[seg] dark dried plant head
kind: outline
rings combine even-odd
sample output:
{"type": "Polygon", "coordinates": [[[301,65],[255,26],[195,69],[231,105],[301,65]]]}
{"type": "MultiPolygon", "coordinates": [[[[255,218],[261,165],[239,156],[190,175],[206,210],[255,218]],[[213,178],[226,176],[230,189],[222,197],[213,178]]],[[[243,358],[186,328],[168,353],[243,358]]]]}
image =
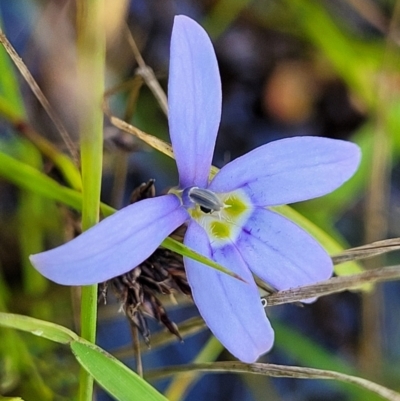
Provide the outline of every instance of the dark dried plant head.
{"type": "MultiPolygon", "coordinates": [[[[177,326],[169,317],[160,299],[160,295],[167,295],[182,294],[191,297],[191,291],[187,281],[182,256],[163,248],[158,248],[149,258],[127,273],[114,278],[102,284],[100,298],[106,299],[107,288],[111,288],[119,302],[130,324],[138,329],[146,343],[150,344],[150,333],[147,320],[148,316],[162,324],[173,334],[181,339],[177,326]]],[[[155,196],[154,180],[150,180],[134,190],[131,197],[131,203],[155,196]]],[[[181,243],[187,227],[181,226],[170,235],[181,243]]]]}

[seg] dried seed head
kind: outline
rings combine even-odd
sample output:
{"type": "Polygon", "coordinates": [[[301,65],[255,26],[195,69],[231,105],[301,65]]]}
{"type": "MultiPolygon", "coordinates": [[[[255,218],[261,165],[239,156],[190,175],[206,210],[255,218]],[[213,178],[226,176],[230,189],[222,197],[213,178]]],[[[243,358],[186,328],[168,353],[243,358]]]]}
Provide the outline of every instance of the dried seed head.
{"type": "MultiPolygon", "coordinates": [[[[101,285],[100,296],[105,300],[107,288],[111,287],[114,293],[127,317],[130,324],[138,328],[145,342],[149,345],[150,341],[150,333],[146,318],[151,317],[161,323],[173,334],[181,340],[176,324],[170,320],[166,311],[158,297],[160,295],[184,294],[191,297],[191,291],[187,280],[182,257],[164,248],[158,248],[148,259],[132,270],[101,285]]],[[[133,192],[131,198],[132,203],[137,201],[155,196],[154,179],[140,185],[133,192]]],[[[186,226],[180,226],[171,236],[175,239],[182,242],[186,230],[186,226]]]]}

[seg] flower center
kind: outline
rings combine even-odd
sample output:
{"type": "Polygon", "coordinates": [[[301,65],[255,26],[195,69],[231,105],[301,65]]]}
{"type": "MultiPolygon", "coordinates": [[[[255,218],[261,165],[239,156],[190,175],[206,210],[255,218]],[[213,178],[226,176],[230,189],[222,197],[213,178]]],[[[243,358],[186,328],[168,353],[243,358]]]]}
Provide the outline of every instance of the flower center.
{"type": "Polygon", "coordinates": [[[247,221],[252,212],[253,207],[248,196],[242,190],[238,190],[228,193],[218,194],[206,189],[194,187],[188,190],[187,195],[192,203],[192,207],[188,208],[188,211],[194,220],[195,220],[205,229],[209,236],[213,246],[219,247],[231,242],[235,242],[240,233],[243,226],[247,221]]]}

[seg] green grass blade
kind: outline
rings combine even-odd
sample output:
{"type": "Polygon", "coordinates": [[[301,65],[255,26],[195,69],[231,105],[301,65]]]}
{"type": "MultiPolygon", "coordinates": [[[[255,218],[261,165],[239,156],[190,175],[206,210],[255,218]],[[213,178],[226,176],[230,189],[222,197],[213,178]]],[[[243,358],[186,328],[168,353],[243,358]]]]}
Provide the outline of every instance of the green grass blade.
{"type": "Polygon", "coordinates": [[[0,326],[21,330],[50,340],[57,343],[66,344],[78,339],[78,336],[70,330],[62,326],[42,320],[20,315],[8,313],[0,312],[0,326]]]}
{"type": "MultiPolygon", "coordinates": [[[[76,4],[77,8],[77,61],[78,83],[80,90],[78,97],[78,114],[82,177],[82,227],[83,231],[87,230],[99,222],[100,198],[103,152],[103,114],[101,106],[105,89],[105,52],[106,48],[105,37],[105,0],[78,0],[76,4]]],[[[96,340],[97,306],[97,285],[82,286],[81,307],[81,336],[92,343],[96,340]]],[[[85,370],[81,370],[79,396],[79,401],[90,401],[93,396],[93,379],[85,370]]]]}
{"type": "Polygon", "coordinates": [[[167,399],[163,396],[149,384],[115,358],[97,346],[80,337],[70,330],[62,326],[41,320],[25,316],[0,312],[0,326],[25,331],[37,336],[42,337],[61,344],[69,344],[77,360],[86,370],[101,386],[118,400],[123,401],[167,401],[167,399]]]}
{"type": "MultiPolygon", "coordinates": [[[[36,169],[4,153],[0,152],[0,176],[23,189],[27,189],[47,198],[54,200],[69,206],[77,210],[81,210],[82,206],[82,194],[76,191],[58,184],[57,182],[36,169]]],[[[109,215],[113,213],[115,210],[105,204],[102,211],[109,215]]]]}
{"type": "Polygon", "coordinates": [[[83,340],[71,342],[71,349],[79,363],[91,374],[101,387],[102,387],[116,399],[120,401],[166,401],[168,400],[149,384],[126,366],[115,358],[98,347],[83,340]]]}
{"type": "MultiPolygon", "coordinates": [[[[47,216],[47,211],[44,203],[50,201],[31,191],[25,190],[20,190],[19,197],[18,218],[19,222],[18,226],[19,230],[18,234],[23,272],[23,286],[26,293],[32,295],[40,296],[44,293],[48,285],[48,281],[32,267],[29,261],[29,255],[42,251],[44,244],[45,235],[43,221],[45,221],[47,216]]],[[[34,168],[41,168],[42,162],[40,154],[33,145],[25,141],[21,141],[20,154],[27,165],[31,165],[34,168]]],[[[43,302],[42,307],[47,309],[43,302]]]]}
{"type": "MultiPolygon", "coordinates": [[[[0,353],[3,366],[0,386],[0,390],[8,393],[7,386],[10,385],[10,390],[14,389],[15,382],[20,379],[21,373],[26,378],[24,384],[30,388],[30,394],[33,399],[37,399],[43,401],[53,401],[53,394],[51,390],[46,384],[41,376],[35,363],[29,351],[25,342],[16,330],[9,330],[6,326],[1,328],[0,333],[0,353]]],[[[0,273],[0,312],[7,314],[6,302],[11,299],[10,294],[0,273]]],[[[2,321],[0,316],[0,327],[2,321]]]]}

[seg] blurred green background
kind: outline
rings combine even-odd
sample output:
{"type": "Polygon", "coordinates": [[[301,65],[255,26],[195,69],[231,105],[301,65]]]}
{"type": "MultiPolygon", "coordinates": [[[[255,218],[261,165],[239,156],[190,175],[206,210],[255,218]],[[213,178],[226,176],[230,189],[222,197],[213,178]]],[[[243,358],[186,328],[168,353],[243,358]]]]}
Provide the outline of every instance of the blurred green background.
{"type": "MultiPolygon", "coordinates": [[[[107,0],[105,27],[107,43],[105,74],[105,89],[117,88],[107,100],[114,114],[158,138],[168,141],[167,120],[157,100],[138,75],[137,64],[127,34],[127,26],[147,65],[152,68],[159,83],[165,90],[168,76],[169,42],[174,14],[185,14],[200,22],[213,39],[220,67],[223,86],[223,113],[214,162],[219,167],[256,146],[288,136],[315,135],[350,140],[359,144],[363,151],[363,162],[357,175],[347,184],[331,195],[295,206],[298,211],[346,248],[400,235],[400,134],[400,2],[387,0],[196,0],[107,0]]],[[[74,1],[0,0],[0,16],[2,29],[25,63],[68,133],[69,141],[65,141],[5,51],[0,47],[0,311],[24,314],[78,330],[79,320],[78,291],[48,282],[30,266],[28,255],[53,247],[73,237],[81,229],[75,190],[80,191],[82,184],[73,159],[79,150],[79,112],[77,100],[84,91],[77,78],[76,13],[74,1]]],[[[267,309],[276,333],[276,344],[272,352],[262,358],[263,362],[308,366],[359,375],[400,391],[400,287],[398,283],[380,284],[367,292],[349,292],[322,298],[304,309],[291,305],[267,309]]],[[[0,397],[20,396],[25,400],[75,399],[78,383],[78,365],[68,348],[28,334],[0,328],[0,397]]],[[[158,388],[169,391],[169,399],[202,400],[208,398],[223,400],[372,400],[380,398],[356,387],[335,383],[238,375],[207,375],[195,384],[178,378],[173,383],[157,382],[158,388]]],[[[174,162],[130,135],[120,131],[104,118],[104,156],[102,174],[102,201],[116,208],[127,205],[133,188],[154,177],[158,194],[178,181],[174,162]]],[[[135,368],[129,326],[112,298],[99,311],[98,343],[135,368]]],[[[143,354],[144,369],[189,362],[198,355],[210,334],[201,329],[200,334],[188,336],[183,344],[173,339],[167,347],[154,347],[143,354]]],[[[181,307],[170,305],[170,299],[163,300],[173,320],[179,323],[197,314],[187,299],[178,297],[181,307]]],[[[398,263],[398,255],[391,255],[363,263],[364,269],[398,263]]],[[[226,360],[230,355],[209,352],[204,358],[226,360]]],[[[153,323],[150,327],[155,334],[161,327],[153,323]]],[[[350,273],[350,267],[343,268],[336,273],[350,273]]],[[[110,399],[98,392],[98,400],[110,399]]]]}

